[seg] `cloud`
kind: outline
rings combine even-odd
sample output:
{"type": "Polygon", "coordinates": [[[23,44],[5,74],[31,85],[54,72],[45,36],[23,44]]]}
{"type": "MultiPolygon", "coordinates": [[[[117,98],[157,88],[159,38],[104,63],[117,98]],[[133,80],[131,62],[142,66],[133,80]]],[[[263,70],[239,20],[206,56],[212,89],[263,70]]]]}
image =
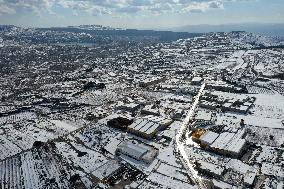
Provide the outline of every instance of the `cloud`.
{"type": "Polygon", "coordinates": [[[181,10],[184,12],[190,12],[194,13],[195,11],[195,13],[204,12],[209,9],[222,9],[223,7],[223,2],[219,1],[205,1],[207,2],[203,1],[205,2],[193,2],[183,9],[181,10]]]}
{"type": "Polygon", "coordinates": [[[4,4],[0,4],[0,15],[7,14],[14,14],[15,12],[16,11],[12,8],[4,4]]]}
{"type": "Polygon", "coordinates": [[[55,1],[56,0],[0,0],[0,14],[13,14],[17,12],[18,11],[31,11],[37,14],[40,14],[41,11],[51,11],[51,9],[55,1]]]}
{"type": "Polygon", "coordinates": [[[40,13],[41,11],[46,10],[51,11],[52,7],[55,5],[61,6],[63,8],[72,10],[78,14],[81,11],[95,16],[102,15],[111,14],[114,16],[120,16],[126,14],[132,15],[133,14],[138,14],[142,12],[145,14],[155,14],[178,13],[189,13],[204,12],[211,9],[220,9],[224,8],[224,2],[229,2],[246,1],[244,0],[0,0],[0,14],[12,14],[20,10],[32,11],[36,13],[40,13]]]}
{"type": "Polygon", "coordinates": [[[84,10],[87,12],[93,12],[90,10],[95,10],[101,14],[122,14],[120,13],[129,14],[133,14],[141,12],[146,12],[150,13],[159,14],[175,12],[203,12],[210,9],[222,8],[224,0],[59,0],[59,4],[66,8],[71,8],[75,10],[79,9],[83,4],[84,8],[80,10],[84,10]]]}

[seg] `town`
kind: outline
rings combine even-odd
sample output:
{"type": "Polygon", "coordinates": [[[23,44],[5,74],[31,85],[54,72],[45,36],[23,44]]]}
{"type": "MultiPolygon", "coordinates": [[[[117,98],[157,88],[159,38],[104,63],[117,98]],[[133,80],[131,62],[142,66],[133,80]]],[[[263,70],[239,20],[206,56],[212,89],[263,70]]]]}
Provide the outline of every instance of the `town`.
{"type": "Polygon", "coordinates": [[[271,188],[279,189],[284,187],[284,39],[267,37],[241,31],[223,32],[187,35],[180,33],[180,39],[163,39],[164,34],[157,33],[122,35],[112,33],[125,31],[96,25],[64,28],[25,29],[13,26],[0,26],[0,35],[0,188],[87,188],[137,189],[152,188],[271,188]]]}

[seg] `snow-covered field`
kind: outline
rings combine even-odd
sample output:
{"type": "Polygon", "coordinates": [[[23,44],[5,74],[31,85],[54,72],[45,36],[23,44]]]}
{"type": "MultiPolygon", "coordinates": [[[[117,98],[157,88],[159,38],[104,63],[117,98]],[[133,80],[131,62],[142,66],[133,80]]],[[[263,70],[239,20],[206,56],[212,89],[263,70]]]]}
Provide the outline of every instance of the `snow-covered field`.
{"type": "Polygon", "coordinates": [[[23,188],[27,189],[44,188],[58,188],[65,189],[70,187],[70,181],[69,183],[70,175],[70,170],[62,163],[62,159],[56,155],[54,155],[52,149],[48,147],[44,147],[46,148],[34,149],[23,153],[19,156],[13,157],[1,162],[0,163],[0,186],[3,188],[23,188]]]}
{"type": "Polygon", "coordinates": [[[73,143],[73,146],[64,142],[57,142],[56,145],[57,149],[61,155],[67,159],[68,159],[69,163],[79,167],[85,171],[83,172],[90,173],[94,171],[94,170],[102,165],[108,161],[108,159],[97,152],[92,150],[90,150],[80,145],[76,144],[73,143]],[[77,151],[86,153],[86,155],[80,157],[80,156],[77,151]]]}
{"type": "MultiPolygon", "coordinates": [[[[217,120],[218,124],[221,123],[226,123],[229,119],[233,124],[238,122],[242,119],[244,119],[245,124],[262,127],[276,128],[280,128],[284,129],[283,121],[284,119],[284,96],[281,95],[277,93],[273,94],[252,94],[248,96],[257,98],[254,104],[250,110],[251,113],[246,114],[242,114],[233,112],[228,112],[224,114],[220,113],[217,114],[217,120]]],[[[235,95],[236,94],[230,94],[231,97],[235,95]]]]}

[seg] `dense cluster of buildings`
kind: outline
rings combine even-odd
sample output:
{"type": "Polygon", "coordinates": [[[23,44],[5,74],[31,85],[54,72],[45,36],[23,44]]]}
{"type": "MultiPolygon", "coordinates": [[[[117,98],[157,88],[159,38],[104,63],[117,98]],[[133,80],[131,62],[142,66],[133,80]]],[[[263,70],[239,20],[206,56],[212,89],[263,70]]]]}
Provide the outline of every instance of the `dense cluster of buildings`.
{"type": "MultiPolygon", "coordinates": [[[[166,188],[198,188],[202,186],[209,188],[283,188],[284,179],[283,162],[284,153],[283,144],[284,102],[282,77],[284,52],[282,48],[259,49],[261,42],[249,43],[244,39],[250,38],[253,42],[253,35],[245,32],[211,33],[192,38],[169,42],[149,41],[149,36],[139,38],[131,36],[117,37],[95,36],[70,32],[42,30],[31,30],[10,27],[0,31],[0,152],[0,187],[9,188],[13,185],[17,188],[166,188]],[[182,139],[175,140],[182,126],[186,126],[182,139]],[[53,44],[53,40],[57,40],[63,36],[67,38],[61,40],[62,44],[53,44]],[[86,45],[91,40],[98,40],[98,43],[86,45]],[[67,43],[75,39],[83,43],[67,43]],[[183,152],[178,147],[179,143],[183,145],[183,152]],[[32,31],[35,35],[27,41],[32,31]]],[[[91,26],[68,27],[69,31],[82,29],[90,32],[95,29],[111,32],[111,28],[95,25],[91,26]]]]}

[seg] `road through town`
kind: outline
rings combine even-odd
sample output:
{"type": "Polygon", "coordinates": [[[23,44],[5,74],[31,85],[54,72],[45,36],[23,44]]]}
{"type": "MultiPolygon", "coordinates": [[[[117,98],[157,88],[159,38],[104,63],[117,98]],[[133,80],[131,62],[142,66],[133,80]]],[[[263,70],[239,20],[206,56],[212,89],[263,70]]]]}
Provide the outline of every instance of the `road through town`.
{"type": "Polygon", "coordinates": [[[176,146],[177,150],[180,154],[181,160],[184,166],[187,170],[189,175],[197,185],[201,188],[207,188],[200,177],[198,176],[198,172],[195,170],[193,165],[189,160],[186,153],[185,148],[186,133],[194,116],[195,110],[199,102],[200,97],[202,94],[206,84],[204,82],[200,89],[198,93],[195,97],[194,103],[193,103],[191,108],[183,122],[176,136],[176,146]]]}

